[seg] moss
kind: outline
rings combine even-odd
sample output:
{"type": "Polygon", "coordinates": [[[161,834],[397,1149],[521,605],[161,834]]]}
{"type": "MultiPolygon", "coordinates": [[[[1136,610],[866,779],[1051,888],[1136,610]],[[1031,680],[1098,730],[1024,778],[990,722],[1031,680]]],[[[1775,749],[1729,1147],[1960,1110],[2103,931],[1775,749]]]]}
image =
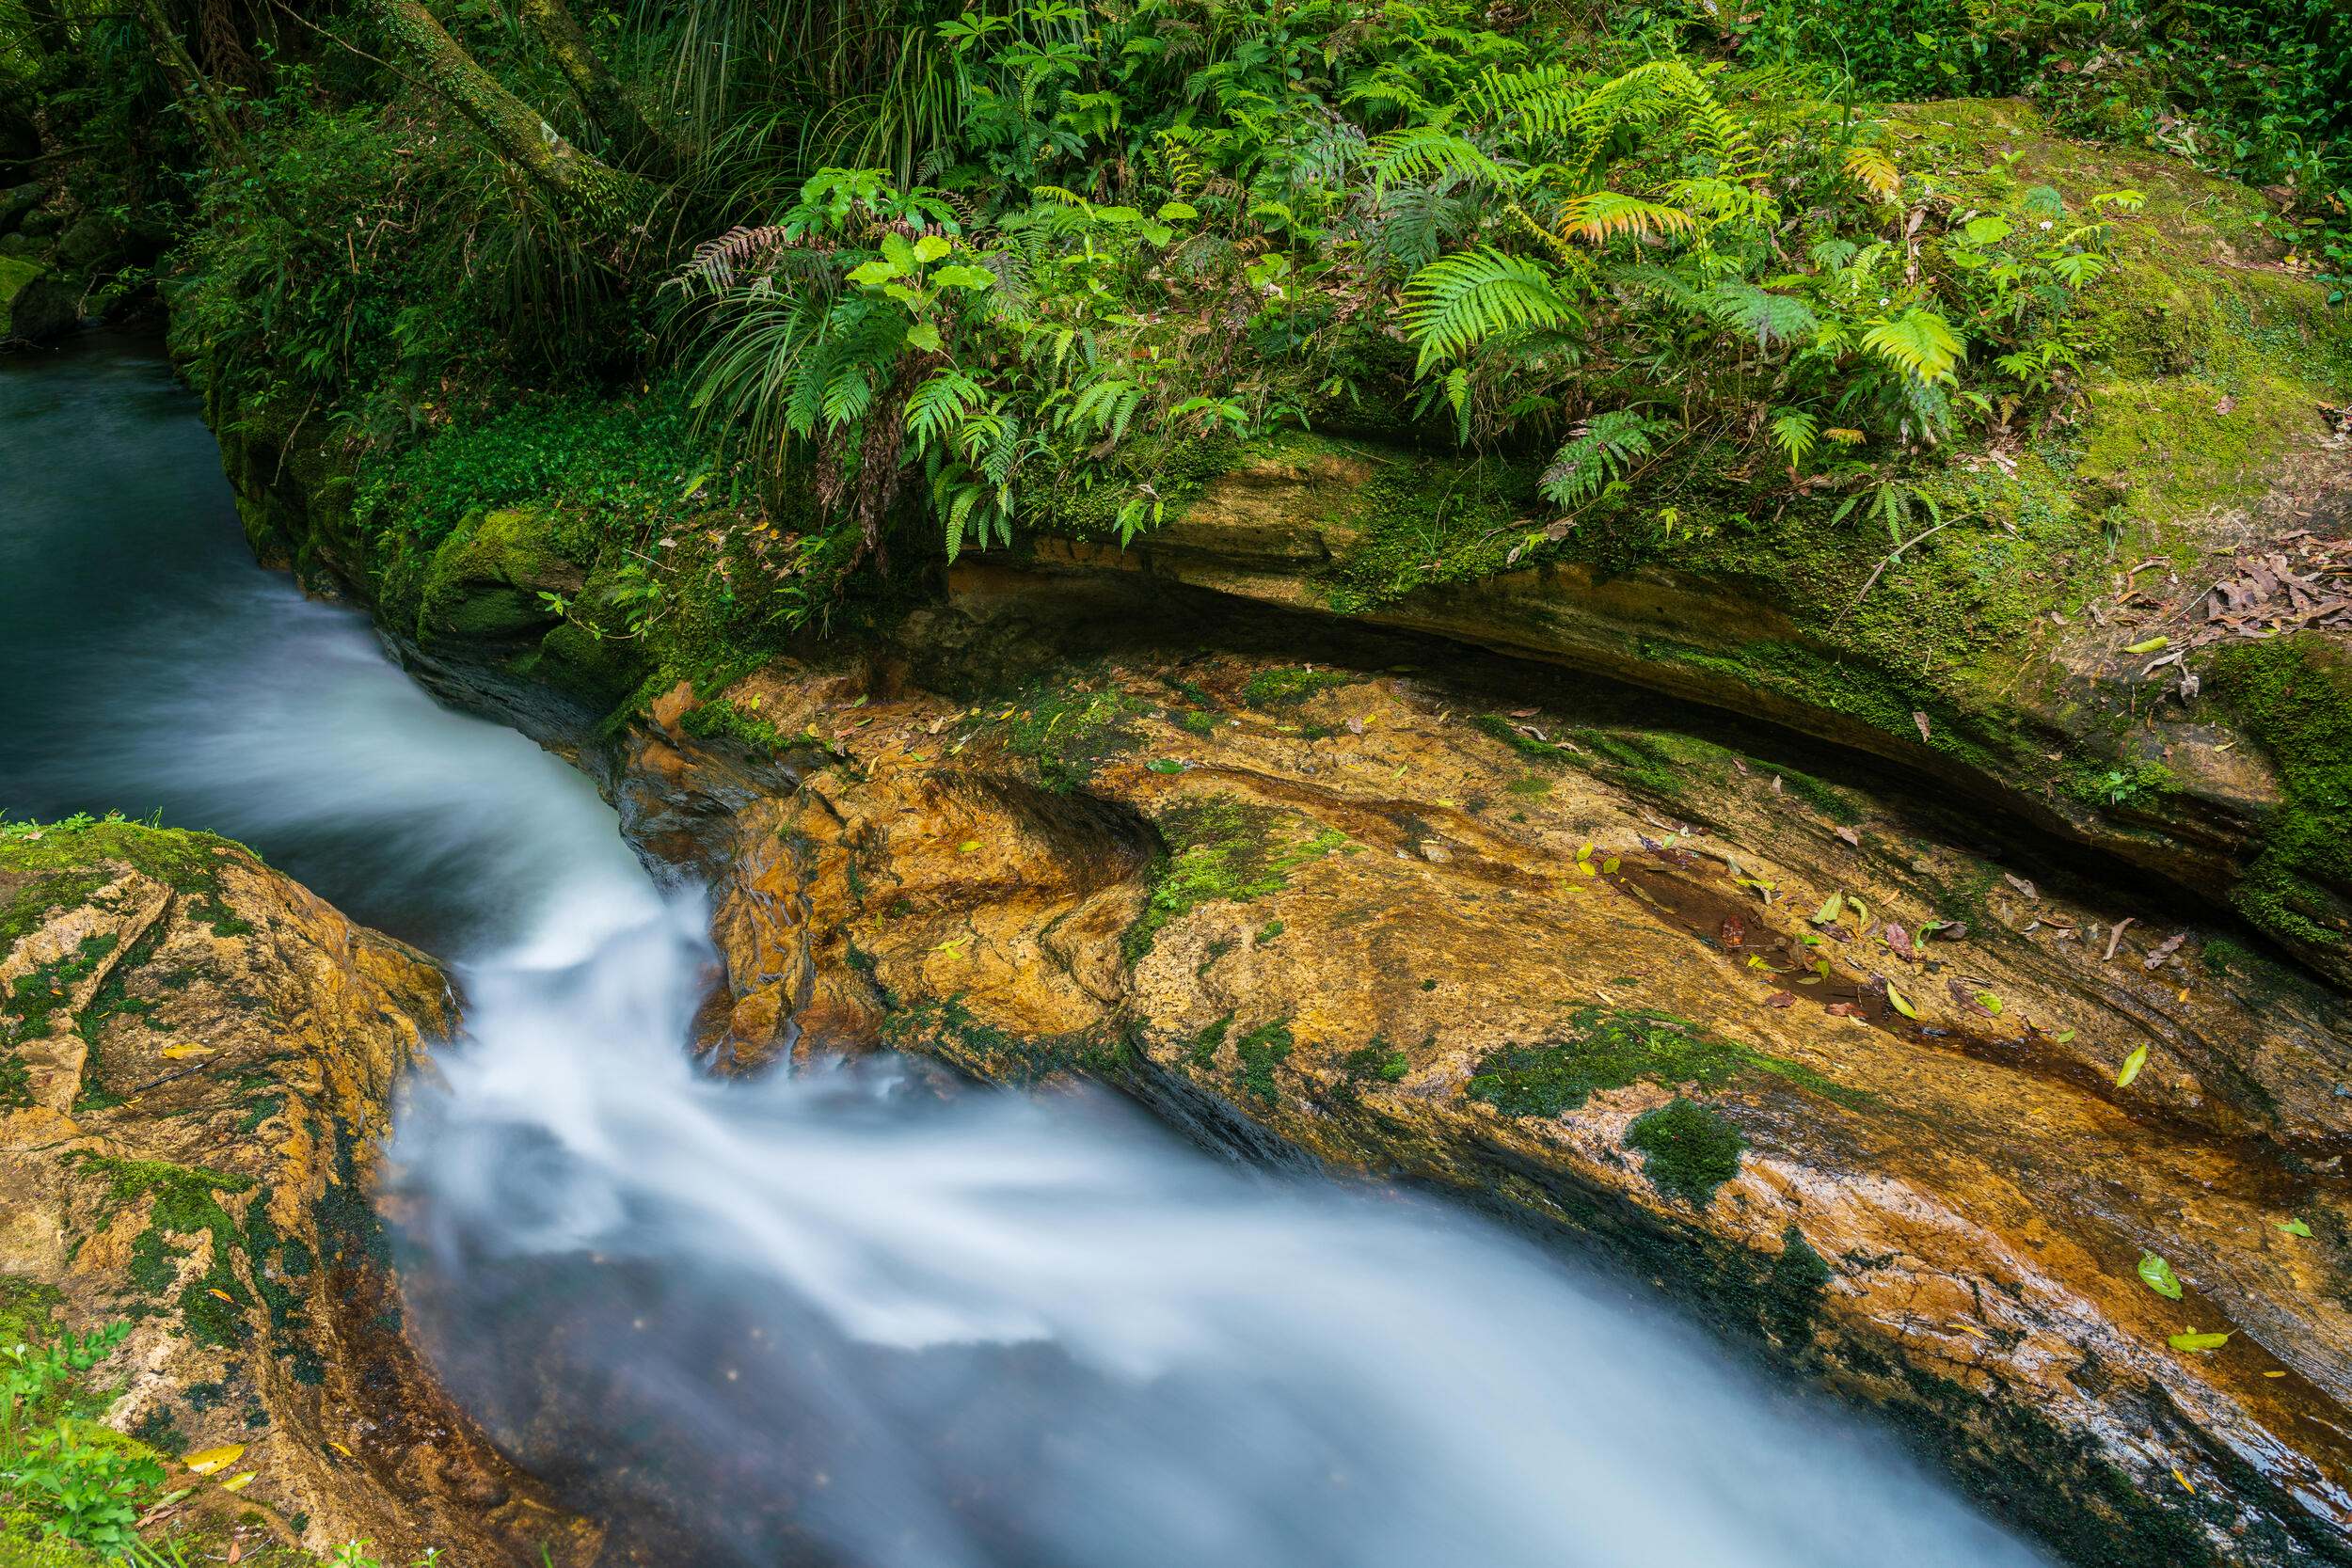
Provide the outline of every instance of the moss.
{"type": "Polygon", "coordinates": [[[1065,793],[1082,787],[1103,765],[1140,744],[1135,721],[1147,711],[1146,705],[1121,691],[1041,684],[1017,697],[999,720],[1008,752],[1028,762],[1047,788],[1065,793]]]}
{"type": "MultiPolygon", "coordinates": [[[[1318,488],[1309,511],[1333,545],[1333,560],[1319,579],[1333,609],[1352,613],[1393,602],[1422,589],[1487,578],[1507,568],[1510,552],[1527,531],[1518,522],[1545,505],[1536,498],[1536,467],[1495,458],[1464,459],[1326,443],[1323,448],[1352,466],[1348,482],[1318,488]]],[[[1289,450],[1311,451],[1311,438],[1298,437],[1289,450]]]]}
{"type": "Polygon", "coordinates": [[[1295,705],[1322,691],[1345,685],[1352,678],[1343,673],[1302,667],[1278,666],[1258,671],[1244,684],[1239,696],[1248,706],[1262,708],[1295,705]]]}
{"type": "Polygon", "coordinates": [[[169,1242],[172,1236],[206,1235],[211,1244],[205,1272],[182,1286],[176,1303],[184,1332],[200,1343],[226,1349],[241,1344],[247,1335],[244,1312],[254,1301],[233,1266],[233,1258],[246,1243],[238,1222],[219,1202],[216,1194],[244,1194],[254,1188],[249,1178],[159,1161],[138,1161],[83,1153],[72,1157],[78,1169],[107,1184],[98,1211],[101,1227],[125,1208],[143,1199],[150,1201],[149,1226],[133,1243],[128,1278],[137,1294],[152,1304],[168,1289],[180,1273],[174,1259],[189,1251],[169,1242]]]}
{"type": "Polygon", "coordinates": [[[46,1345],[56,1334],[65,1299],[55,1286],[8,1274],[0,1274],[0,1345],[24,1344],[37,1347],[46,1345]]]}
{"type": "Polygon", "coordinates": [[[1575,762],[1575,753],[1565,747],[1526,734],[1502,715],[1489,713],[1473,717],[1470,721],[1475,728],[1527,758],[1558,766],[1566,766],[1575,762]]]}
{"type": "Polygon", "coordinates": [[[1745,1140],[1737,1128],[1714,1110],[1679,1096],[1671,1102],[1637,1117],[1627,1129],[1624,1145],[1645,1154],[1644,1174],[1660,1192],[1682,1198],[1704,1211],[1718,1188],[1736,1175],[1745,1140]]]}
{"type": "Polygon", "coordinates": [[[1279,1095],[1274,1070],[1288,1058],[1295,1046],[1287,1018],[1279,1018],[1251,1029],[1233,1041],[1237,1062],[1237,1082],[1241,1091],[1265,1107],[1275,1105],[1279,1095]]]}
{"type": "Polygon", "coordinates": [[[1845,792],[1810,775],[1792,768],[1779,768],[1775,771],[1786,792],[1800,799],[1833,822],[1844,826],[1856,826],[1863,820],[1863,813],[1845,792]]]}
{"type": "Polygon", "coordinates": [[[2267,756],[2278,773],[2283,799],[2265,822],[2259,849],[2232,897],[2254,926],[2295,945],[2342,957],[2348,917],[2344,891],[2352,888],[2352,658],[2318,633],[2306,633],[2267,641],[2233,643],[2217,650],[2212,661],[2213,691],[2267,756]]]}
{"type": "Polygon", "coordinates": [[[1841,1105],[1853,1106],[1868,1099],[1800,1065],[1728,1040],[1673,1014],[1648,1009],[1613,1009],[1588,1004],[1574,1009],[1564,1039],[1534,1045],[1507,1045],[1484,1055],[1464,1092],[1508,1116],[1550,1117],[1581,1107],[1594,1092],[1623,1087],[1640,1080],[1712,1091],[1728,1085],[1743,1071],[1763,1071],[1841,1105]]]}
{"type": "Polygon", "coordinates": [[[214,834],[131,821],[112,815],[103,818],[78,816],[52,824],[0,821],[0,887],[18,884],[5,907],[8,926],[0,926],[0,952],[38,921],[43,911],[86,902],[106,879],[98,869],[109,863],[125,863],[190,897],[194,915],[209,922],[216,935],[247,935],[253,927],[232,914],[221,898],[223,863],[241,858],[257,863],[260,858],[243,845],[214,834]]]}
{"type": "Polygon", "coordinates": [[[1799,1340],[1807,1331],[1821,1296],[1834,1276],[1830,1267],[1805,1239],[1801,1229],[1792,1223],[1784,1228],[1782,1251],[1773,1263],[1763,1291],[1766,1324],[1783,1341],[1799,1340]]]}
{"type": "Polygon", "coordinates": [[[773,722],[723,697],[705,703],[688,711],[679,721],[682,729],[698,738],[729,740],[755,751],[775,752],[787,750],[802,737],[786,736],[773,722]]]}
{"type": "Polygon", "coordinates": [[[564,617],[541,594],[576,593],[585,580],[582,567],[551,546],[549,521],[534,508],[516,507],[469,515],[432,552],[418,585],[415,630],[422,641],[445,637],[485,641],[539,636],[564,617]]]}
{"type": "Polygon", "coordinates": [[[1124,1034],[1100,1030],[1083,1030],[1062,1035],[1031,1036],[1002,1029],[977,1020],[959,995],[940,1001],[902,1004],[890,1009],[882,1026],[882,1040],[896,1050],[921,1050],[991,1081],[1027,1085],[1074,1070],[1115,1081],[1132,1070],[1136,1057],[1134,1042],[1124,1034]]]}
{"type": "Polygon", "coordinates": [[[1359,1080],[1374,1080],[1392,1084],[1402,1081],[1410,1071],[1410,1061],[1406,1054],[1376,1034],[1366,1045],[1347,1053],[1342,1060],[1342,1066],[1350,1077],[1359,1080]]]}
{"type": "Polygon", "coordinates": [[[1185,1060],[1195,1068],[1206,1069],[1212,1066],[1218,1051],[1224,1043],[1235,1016],[1233,1012],[1229,1011],[1194,1033],[1187,1043],[1184,1053],[1185,1060]]]}
{"type": "Polygon", "coordinates": [[[1293,818],[1269,808],[1246,805],[1226,796],[1181,802],[1161,816],[1158,827],[1169,851],[1159,865],[1144,912],[1122,939],[1122,951],[1131,964],[1147,953],[1159,931],[1203,904],[1215,901],[1246,902],[1276,893],[1288,885],[1291,873],[1302,864],[1346,847],[1345,836],[1331,829],[1319,829],[1304,840],[1280,845],[1275,836],[1279,826],[1293,818]]]}

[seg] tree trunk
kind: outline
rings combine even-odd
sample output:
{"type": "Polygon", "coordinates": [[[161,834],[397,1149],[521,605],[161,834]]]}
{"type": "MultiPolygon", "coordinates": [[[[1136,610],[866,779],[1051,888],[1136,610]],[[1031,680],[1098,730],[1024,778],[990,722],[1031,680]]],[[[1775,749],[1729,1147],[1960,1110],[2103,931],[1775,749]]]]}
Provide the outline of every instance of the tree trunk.
{"type": "Polygon", "coordinates": [[[220,163],[241,165],[252,171],[256,166],[243,135],[219,92],[195,62],[159,0],[137,0],[137,16],[174,90],[190,110],[214,154],[220,163]]]}
{"type": "Polygon", "coordinates": [[[447,31],[420,0],[373,0],[373,8],[404,60],[470,121],[494,151],[548,198],[563,218],[601,238],[623,244],[641,232],[653,205],[654,190],[645,180],[611,166],[573,147],[536,112],[490,76],[447,31]]]}
{"type": "Polygon", "coordinates": [[[521,13],[564,74],[590,119],[609,136],[620,153],[651,173],[668,173],[684,162],[676,139],[659,127],[596,54],[564,0],[522,0],[521,13]]]}

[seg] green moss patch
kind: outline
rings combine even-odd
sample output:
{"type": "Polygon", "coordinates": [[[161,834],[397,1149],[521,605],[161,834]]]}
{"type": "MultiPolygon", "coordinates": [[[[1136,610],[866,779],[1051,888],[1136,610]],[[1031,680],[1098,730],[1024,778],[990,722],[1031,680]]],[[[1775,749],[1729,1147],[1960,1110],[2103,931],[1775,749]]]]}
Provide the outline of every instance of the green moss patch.
{"type": "Polygon", "coordinates": [[[1104,764],[1133,750],[1141,741],[1136,726],[1148,705],[1118,689],[1089,689],[1046,686],[1034,687],[1012,704],[1013,712],[1001,720],[1007,751],[1029,763],[1045,787],[1064,793],[1082,787],[1104,764]]]}
{"type": "Polygon", "coordinates": [[[2277,768],[2284,799],[2265,826],[2259,852],[2233,896],[2238,908],[2255,926],[2292,943],[2341,956],[2345,946],[2345,907],[2342,891],[2352,886],[2352,657],[2319,635],[2307,633],[2269,641],[2233,643],[2217,650],[2213,662],[2214,690],[2277,768]]]}
{"type": "Polygon", "coordinates": [[[1158,824],[1169,852],[1161,864],[1143,915],[1125,936],[1121,945],[1130,963],[1146,954],[1161,929],[1205,903],[1220,900],[1245,902],[1280,891],[1297,867],[1346,847],[1346,837],[1335,830],[1318,829],[1304,839],[1282,843],[1279,835],[1295,816],[1267,808],[1248,805],[1225,796],[1181,802],[1163,816],[1158,824]]]}
{"type": "Polygon", "coordinates": [[[1375,1035],[1366,1045],[1351,1052],[1342,1059],[1342,1066],[1351,1078],[1392,1084],[1402,1081],[1410,1071],[1410,1060],[1405,1052],[1395,1047],[1383,1037],[1375,1035]]]}
{"type": "Polygon", "coordinates": [[[1237,1079],[1241,1091],[1263,1105],[1272,1107],[1279,1097],[1274,1070],[1291,1055],[1295,1044],[1287,1018],[1278,1018],[1246,1032],[1235,1039],[1234,1046],[1238,1065],[1237,1079]]]}
{"type": "Polygon", "coordinates": [[[1705,1210],[1719,1187],[1736,1175],[1745,1141],[1739,1130],[1720,1114],[1693,1101],[1679,1098],[1635,1119],[1626,1131],[1624,1145],[1645,1154],[1644,1173],[1660,1192],[1688,1200],[1695,1208],[1705,1210]]]}
{"type": "Polygon", "coordinates": [[[1549,1117],[1581,1107],[1596,1091],[1624,1087],[1639,1080],[1707,1090],[1724,1088],[1745,1070],[1769,1073],[1838,1104],[1853,1106],[1868,1098],[1800,1065],[1731,1041],[1669,1013],[1649,1009],[1627,1010],[1586,1005],[1574,1010],[1563,1039],[1533,1045],[1508,1045],[1484,1055],[1464,1092],[1508,1116],[1549,1117]]]}
{"type": "Polygon", "coordinates": [[[1347,684],[1351,677],[1340,672],[1284,666],[1265,669],[1255,673],[1241,689],[1240,699],[1249,706],[1260,708],[1295,705],[1322,691],[1347,684]]]}
{"type": "Polygon", "coordinates": [[[960,995],[939,1001],[907,1004],[893,1007],[885,1018],[881,1032],[885,1044],[901,1051],[918,1050],[943,1057],[967,1070],[998,1082],[1027,1084],[1073,1071],[1114,1079],[1131,1070],[1135,1060],[1134,1045],[1124,1035],[1094,1029],[1047,1036],[1023,1035],[989,1024],[975,1016],[960,995]]]}

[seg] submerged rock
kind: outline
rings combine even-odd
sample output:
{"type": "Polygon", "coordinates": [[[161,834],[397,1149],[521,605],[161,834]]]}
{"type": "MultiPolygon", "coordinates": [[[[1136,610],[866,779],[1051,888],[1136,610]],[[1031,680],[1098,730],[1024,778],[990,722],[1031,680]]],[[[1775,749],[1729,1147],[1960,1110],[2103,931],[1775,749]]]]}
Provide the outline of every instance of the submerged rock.
{"type": "MultiPolygon", "coordinates": [[[[0,832],[0,1291],[21,1316],[56,1316],[80,1333],[126,1319],[135,1326],[103,1370],[122,1386],[105,1419],[170,1458],[237,1444],[236,1472],[253,1472],[235,1501],[262,1508],[313,1549],[364,1537],[402,1562],[435,1545],[469,1562],[536,1560],[543,1541],[567,1561],[593,1556],[595,1534],[506,1461],[444,1395],[401,1333],[399,1299],[368,1192],[390,1095],[423,1043],[454,1024],[448,983],[431,961],[396,941],[361,928],[230,841],[116,821],[0,832]]],[[[201,1508],[226,1469],[208,1481],[174,1472],[201,1508]]]]}
{"type": "MultiPolygon", "coordinates": [[[[2352,1139],[2352,1021],[2338,999],[2145,889],[2104,888],[1987,842],[1970,817],[1882,782],[1834,784],[1738,736],[1701,738],[1648,700],[1594,689],[1550,699],[1405,671],[1144,650],[972,702],[921,689],[886,660],[871,672],[771,667],[702,705],[681,690],[634,731],[618,794],[642,836],[720,871],[716,928],[729,969],[705,1043],[738,1070],[794,1051],[899,1045],[1001,1081],[1100,1074],[1225,1146],[1450,1186],[1547,1232],[1595,1242],[1780,1362],[1894,1411],[1972,1490],[2081,1562],[2343,1561],[2352,1497],[2352,1206],[2342,1166],[2352,1139]],[[2143,1253],[2166,1258],[2186,1289],[2169,1301],[2135,1273],[2143,1253]],[[2222,1330],[2218,1351],[2175,1350],[2172,1335],[2222,1330]]],[[[940,616],[916,630],[935,649],[1002,634],[940,616]]]]}

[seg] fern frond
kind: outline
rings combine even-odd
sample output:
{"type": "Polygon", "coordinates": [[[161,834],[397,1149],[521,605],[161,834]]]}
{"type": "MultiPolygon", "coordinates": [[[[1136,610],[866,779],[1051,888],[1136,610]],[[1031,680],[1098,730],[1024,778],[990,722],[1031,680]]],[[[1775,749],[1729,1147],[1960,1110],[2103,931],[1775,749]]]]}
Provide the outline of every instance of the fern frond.
{"type": "Polygon", "coordinates": [[[1842,166],[1847,176],[1883,201],[1895,200],[1900,195],[1900,175],[1894,159],[1883,149],[1867,145],[1857,145],[1847,150],[1842,166]]]}
{"type": "Polygon", "coordinates": [[[1638,461],[1654,451],[1656,437],[1672,430],[1668,423],[1622,409],[1597,414],[1576,428],[1569,440],[1561,447],[1540,479],[1544,496],[1565,510],[1578,507],[1626,476],[1638,461]]]}
{"type": "Polygon", "coordinates": [[[1741,282],[1726,281],[1713,285],[1700,295],[1701,309],[1718,324],[1754,337],[1760,349],[1777,342],[1802,341],[1814,336],[1820,324],[1812,309],[1801,300],[1741,282]]]}
{"type": "Polygon", "coordinates": [[[1898,316],[1873,322],[1862,336],[1863,348],[1920,384],[1950,378],[1955,366],[1965,356],[1965,347],[1949,324],[1933,312],[1915,304],[1898,316]]]}
{"type": "Polygon", "coordinates": [[[1446,257],[1418,271],[1405,287],[1406,305],[1403,320],[1409,340],[1421,345],[1416,375],[1493,336],[1524,330],[1581,325],[1582,318],[1543,266],[1489,247],[1446,257]]]}
{"type": "Polygon", "coordinates": [[[1600,190],[1578,197],[1567,204],[1560,220],[1560,232],[1565,236],[1598,245],[1623,234],[1633,234],[1645,239],[1657,233],[1692,234],[1701,228],[1698,219],[1687,210],[1612,190],[1600,190]]]}
{"type": "Polygon", "coordinates": [[[1771,440],[1788,460],[1792,476],[1818,447],[1820,436],[1819,419],[1806,409],[1784,408],[1775,412],[1771,422],[1771,440]]]}
{"type": "Polygon", "coordinates": [[[1437,127],[1416,126],[1384,135],[1372,142],[1370,162],[1376,192],[1400,182],[1423,182],[1441,176],[1480,181],[1502,190],[1514,189],[1518,178],[1469,138],[1437,127]]]}

